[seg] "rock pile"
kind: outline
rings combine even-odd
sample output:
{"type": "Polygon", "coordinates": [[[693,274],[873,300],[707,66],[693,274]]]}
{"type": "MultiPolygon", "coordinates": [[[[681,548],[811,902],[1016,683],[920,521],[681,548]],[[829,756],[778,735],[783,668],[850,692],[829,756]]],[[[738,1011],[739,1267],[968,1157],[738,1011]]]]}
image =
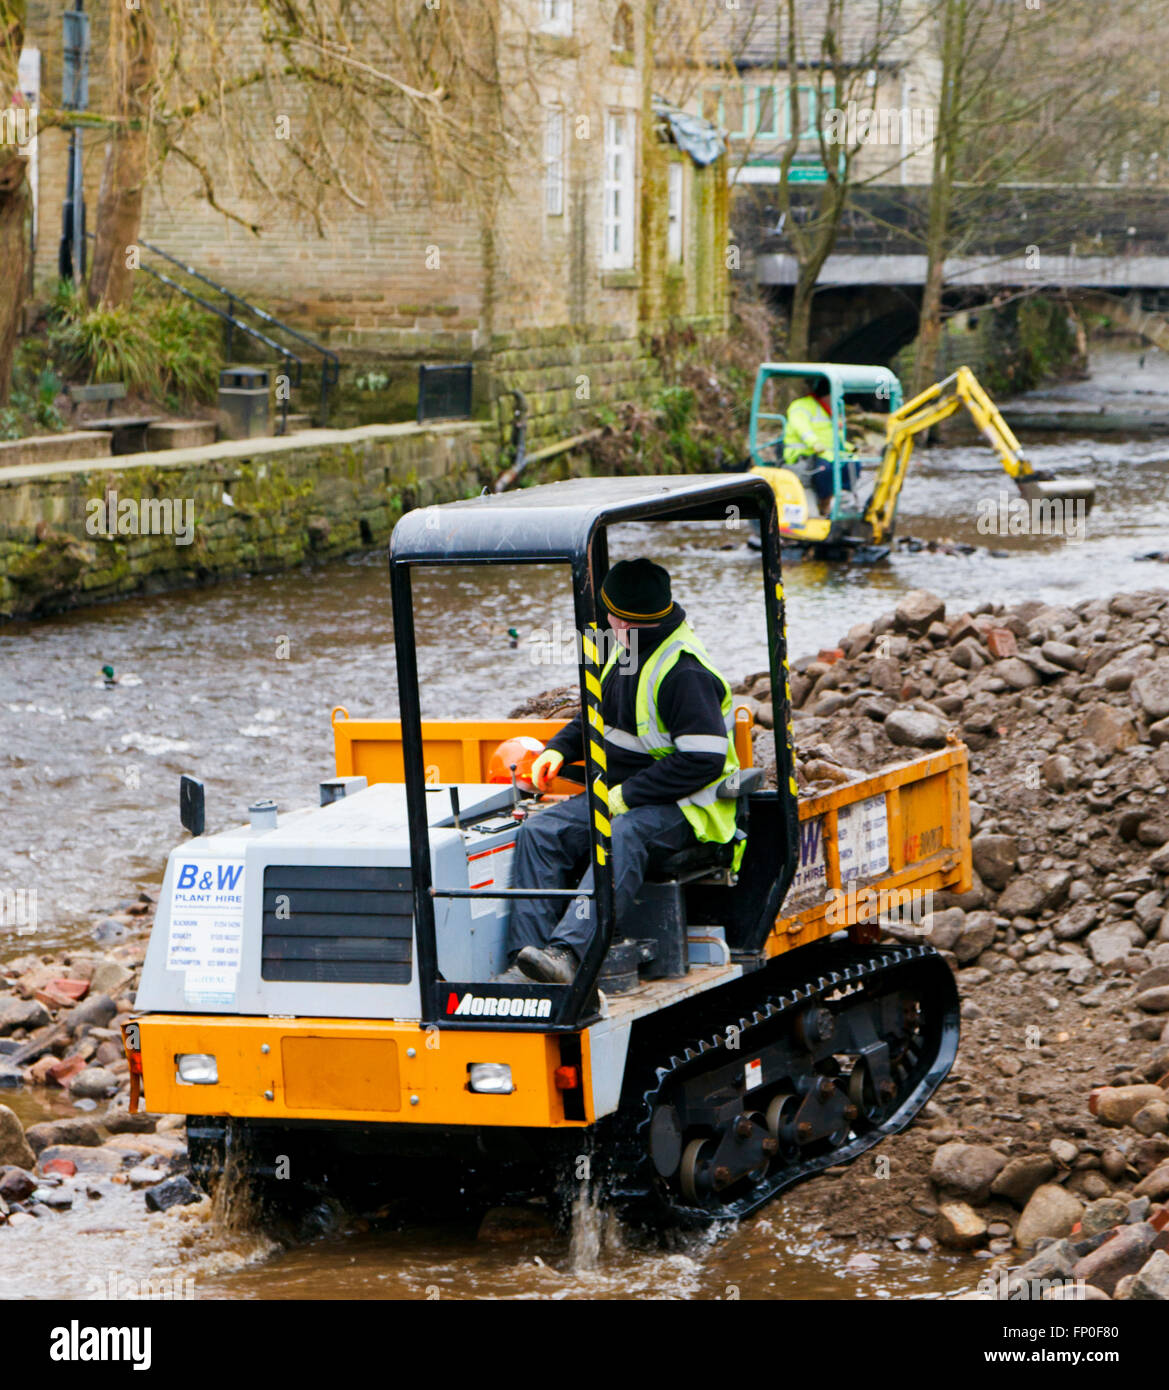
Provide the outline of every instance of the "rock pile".
{"type": "Polygon", "coordinates": [[[172,1172],[186,1166],[185,1117],[128,1113],[129,1075],[119,1028],[130,1016],[143,958],[152,905],[147,894],[103,920],[94,932],[101,949],[68,951],[58,956],[25,955],[0,967],[0,1095],[26,1085],[43,1096],[50,1110],[68,1098],[77,1114],[24,1126],[13,1109],[0,1103],[0,1228],[12,1228],[71,1209],[75,1198],[100,1198],[107,1183],[123,1183],[165,1197],[172,1172]]]}
{"type": "MultiPolygon", "coordinates": [[[[974,1251],[985,1258],[1032,1251],[1025,1273],[1067,1269],[1105,1297],[1169,1297],[1169,764],[1169,591],[1155,590],[1062,607],[1032,601],[948,615],[943,600],[921,590],[907,595],[886,617],[850,628],[835,647],[794,663],[791,679],[798,785],[812,793],[941,746],[954,734],[969,747],[974,883],[969,894],[935,894],[934,912],[910,934],[931,940],[956,970],[963,999],[964,1041],[951,1076],[904,1141],[893,1173],[905,1220],[888,1185],[865,1175],[863,1159],[832,1185],[831,1205],[810,1186],[787,1200],[845,1234],[873,1235],[897,1225],[899,1239],[974,1251]]],[[[756,761],[774,769],[773,732],[756,729],[756,761]]],[[[766,675],[738,687],[752,703],[771,694],[766,675]]]]}

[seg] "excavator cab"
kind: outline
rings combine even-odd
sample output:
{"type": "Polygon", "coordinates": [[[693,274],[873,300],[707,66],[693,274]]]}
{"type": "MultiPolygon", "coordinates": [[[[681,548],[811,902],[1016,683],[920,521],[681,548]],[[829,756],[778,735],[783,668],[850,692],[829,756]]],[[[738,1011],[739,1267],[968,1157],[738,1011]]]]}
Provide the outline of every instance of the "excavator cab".
{"type": "MultiPolygon", "coordinates": [[[[749,427],[749,450],[753,471],[765,477],[776,493],[781,538],[791,545],[814,546],[818,552],[830,547],[841,548],[851,539],[854,547],[859,543],[852,535],[863,521],[865,508],[858,497],[866,476],[882,464],[883,452],[872,452],[866,437],[858,441],[849,441],[845,409],[847,401],[873,414],[896,411],[902,403],[902,391],[897,377],[885,367],[823,363],[763,363],[757,371],[749,427]],[[784,386],[785,381],[795,379],[794,396],[803,394],[802,379],[820,377],[828,383],[833,435],[833,493],[829,514],[822,516],[807,480],[783,464],[787,417],[779,407],[781,393],[791,397],[793,388],[784,386]],[[859,466],[860,474],[854,490],[844,486],[849,463],[859,466]]],[[[855,558],[878,558],[864,555],[855,558]]]]}

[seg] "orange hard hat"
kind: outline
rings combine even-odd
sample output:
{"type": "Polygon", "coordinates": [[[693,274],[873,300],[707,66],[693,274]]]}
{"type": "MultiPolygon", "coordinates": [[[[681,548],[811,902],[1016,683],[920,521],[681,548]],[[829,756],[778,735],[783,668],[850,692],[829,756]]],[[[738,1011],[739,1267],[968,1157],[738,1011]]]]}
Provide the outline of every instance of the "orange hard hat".
{"type": "Polygon", "coordinates": [[[529,736],[519,736],[503,740],[493,752],[489,761],[487,779],[488,783],[510,783],[512,779],[512,767],[514,764],[517,781],[532,785],[531,769],[535,760],[545,747],[539,740],[529,736]]]}

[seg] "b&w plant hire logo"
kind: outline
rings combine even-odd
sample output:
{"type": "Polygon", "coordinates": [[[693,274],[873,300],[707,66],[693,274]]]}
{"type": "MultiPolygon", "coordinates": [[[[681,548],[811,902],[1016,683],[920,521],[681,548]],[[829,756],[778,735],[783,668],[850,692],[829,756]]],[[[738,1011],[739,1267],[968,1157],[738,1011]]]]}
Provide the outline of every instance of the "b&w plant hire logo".
{"type": "Polygon", "coordinates": [[[134,1371],[148,1370],[151,1365],[151,1329],[147,1327],[107,1327],[81,1326],[75,1318],[68,1326],[53,1327],[50,1337],[50,1358],[55,1361],[130,1361],[134,1371]]]}
{"type": "Polygon", "coordinates": [[[523,998],[479,995],[469,991],[460,996],[450,991],[445,1011],[448,1017],[463,1016],[478,1016],[502,1018],[548,1018],[551,1012],[551,1000],[546,998],[523,998]]]}

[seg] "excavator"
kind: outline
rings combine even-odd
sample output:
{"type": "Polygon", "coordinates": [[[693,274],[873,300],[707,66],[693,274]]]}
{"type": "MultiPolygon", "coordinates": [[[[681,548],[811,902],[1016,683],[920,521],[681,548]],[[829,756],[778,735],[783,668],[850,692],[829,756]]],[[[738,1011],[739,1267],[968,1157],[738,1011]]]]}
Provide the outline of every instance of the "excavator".
{"type": "Polygon", "coordinates": [[[1025,499],[1041,499],[1048,507],[1076,507],[1085,516],[1095,499],[1096,483],[1087,479],[1058,479],[1031,466],[1012,430],[966,365],[906,402],[897,376],[885,367],[828,363],[763,363],[757,371],[749,427],[750,469],[766,478],[775,491],[780,514],[780,534],[789,547],[821,559],[872,562],[886,558],[890,552],[898,503],[918,437],[965,407],[1025,499]],[[822,517],[800,471],[783,466],[786,421],[784,414],[772,407],[777,381],[818,377],[828,382],[833,436],[833,493],[830,511],[822,517]],[[885,437],[881,453],[856,452],[848,440],[845,410],[846,400],[865,405],[864,421],[883,425],[885,437]],[[871,493],[864,502],[842,484],[849,462],[876,471],[871,493]]]}
{"type": "Polygon", "coordinates": [[[395,718],[355,718],[340,706],[331,714],[335,773],[321,781],[319,805],[284,807],[259,794],[242,822],[208,834],[204,783],[190,775],[180,781],[180,819],[189,836],[169,856],[133,1019],[122,1030],[132,1081],[131,1108],[186,1115],[193,1174],[211,1191],[227,1171],[242,1172],[268,1202],[289,1204],[296,1191],[343,1193],[374,1176],[398,1196],[444,1174],[450,1191],[496,1198],[575,1188],[585,1169],[613,1206],[638,1224],[689,1228],[747,1215],[792,1184],[854,1158],[909,1124],[950,1070],[959,1040],[958,996],[948,963],[912,929],[881,940],[881,924],[916,922],[934,890],[967,891],[971,882],[966,749],[961,742],[808,797],[797,791],[776,494],[759,476],[721,475],[578,479],[408,511],[395,526],[388,555],[398,698],[395,718]],[[609,797],[600,699],[606,630],[598,591],[609,566],[609,535],[633,524],[639,546],[671,524],[724,523],[729,514],[759,523],[760,570],[736,572],[744,604],[763,608],[775,749],[774,785],[754,763],[753,705],[734,708],[732,736],[740,766],[718,789],[735,804],[736,840],[694,845],[654,864],[630,922],[614,919],[609,797]],[[564,725],[564,718],[422,720],[417,645],[448,624],[427,610],[428,579],[455,566],[507,567],[521,573],[538,564],[558,569],[574,634],[585,759],[540,793],[516,775],[523,759],[564,725]],[[509,909],[518,896],[587,900],[598,926],[571,985],[503,982],[509,909]],[[513,887],[509,875],[519,824],[567,795],[589,798],[593,889],[513,887]]]}

